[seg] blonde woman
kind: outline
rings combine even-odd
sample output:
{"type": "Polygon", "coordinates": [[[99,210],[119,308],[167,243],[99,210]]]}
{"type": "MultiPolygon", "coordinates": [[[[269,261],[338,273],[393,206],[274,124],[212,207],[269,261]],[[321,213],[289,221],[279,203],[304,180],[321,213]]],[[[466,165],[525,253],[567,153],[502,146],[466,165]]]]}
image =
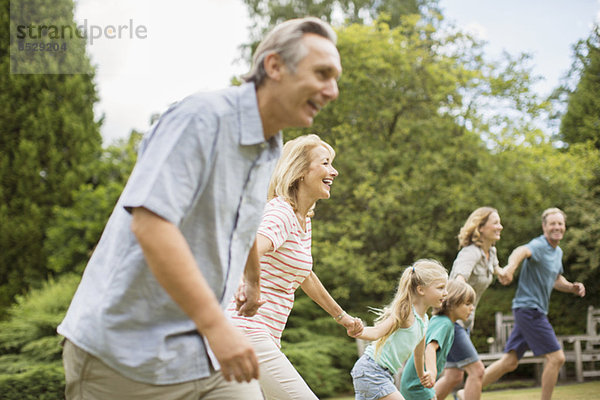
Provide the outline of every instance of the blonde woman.
{"type": "Polygon", "coordinates": [[[495,244],[499,239],[503,227],[500,221],[500,217],[496,209],[489,207],[481,207],[472,212],[461,229],[458,237],[460,250],[454,262],[450,275],[450,279],[456,279],[465,281],[472,286],[476,294],[473,311],[467,321],[456,321],[455,326],[455,338],[447,358],[446,366],[443,377],[437,382],[435,387],[438,398],[443,399],[448,395],[457,384],[461,383],[464,377],[464,370],[469,374],[465,383],[464,391],[459,391],[459,398],[463,398],[468,400],[479,399],[481,395],[482,381],[485,368],[479,358],[476,350],[470,339],[470,333],[473,327],[476,307],[482,295],[492,282],[494,274],[498,274],[499,266],[495,244]]]}
{"type": "Polygon", "coordinates": [[[280,349],[280,339],[294,301],[294,292],[299,287],[340,324],[346,328],[349,335],[354,337],[361,333],[363,328],[361,321],[346,314],[326,290],[312,269],[311,240],[311,219],[316,202],[330,197],[331,187],[338,173],[332,165],[335,154],[333,149],[316,135],[305,135],[288,142],[284,145],[282,156],[275,168],[269,187],[268,200],[257,235],[256,243],[260,261],[260,289],[263,304],[253,317],[242,316],[239,311],[245,304],[246,299],[239,294],[227,311],[235,325],[243,330],[253,345],[260,364],[260,385],[266,399],[291,399],[308,400],[317,398],[280,349]]]}

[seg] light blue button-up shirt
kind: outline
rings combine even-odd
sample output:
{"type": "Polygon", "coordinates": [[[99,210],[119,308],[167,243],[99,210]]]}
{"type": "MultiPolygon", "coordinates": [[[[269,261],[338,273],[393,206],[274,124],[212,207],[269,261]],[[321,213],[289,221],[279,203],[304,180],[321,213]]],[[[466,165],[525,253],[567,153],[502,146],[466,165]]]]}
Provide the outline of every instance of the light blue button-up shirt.
{"type": "Polygon", "coordinates": [[[90,260],[64,320],[57,331],[76,345],[99,358],[126,377],[151,384],[168,384],[188,381],[210,376],[210,363],[205,344],[194,324],[173,301],[158,283],[146,263],[141,249],[130,228],[132,207],[145,207],[179,227],[187,241],[199,268],[225,309],[238,286],[266,202],[268,183],[282,146],[281,133],[265,142],[253,83],[216,92],[191,95],[169,109],[146,136],[142,142],[137,163],[90,260]]]}

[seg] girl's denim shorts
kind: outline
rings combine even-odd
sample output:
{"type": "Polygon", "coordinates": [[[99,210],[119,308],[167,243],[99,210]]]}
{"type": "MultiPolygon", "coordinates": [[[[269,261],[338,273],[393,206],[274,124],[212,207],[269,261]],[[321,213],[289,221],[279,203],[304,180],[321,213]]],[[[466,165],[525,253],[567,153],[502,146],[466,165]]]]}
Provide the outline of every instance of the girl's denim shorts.
{"type": "Polygon", "coordinates": [[[355,400],[375,400],[395,392],[397,389],[394,384],[394,379],[392,374],[388,369],[381,366],[374,361],[370,356],[363,354],[357,361],[352,369],[351,374],[355,391],[355,400]]]}

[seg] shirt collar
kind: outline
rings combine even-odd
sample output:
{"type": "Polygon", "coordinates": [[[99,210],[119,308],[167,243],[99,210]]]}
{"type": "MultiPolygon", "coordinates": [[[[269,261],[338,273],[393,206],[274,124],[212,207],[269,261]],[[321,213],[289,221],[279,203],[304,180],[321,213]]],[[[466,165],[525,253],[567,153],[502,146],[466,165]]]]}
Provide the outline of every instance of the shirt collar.
{"type": "Polygon", "coordinates": [[[240,123],[239,127],[240,131],[240,143],[243,145],[255,145],[265,142],[263,126],[258,107],[255,84],[252,82],[242,84],[240,95],[238,99],[239,109],[239,119],[240,123]]]}
{"type": "Polygon", "coordinates": [[[545,234],[543,234],[539,237],[541,237],[548,248],[552,250],[555,250],[560,247],[559,246],[558,244],[556,247],[552,246],[552,245],[549,241],[545,234]]]}

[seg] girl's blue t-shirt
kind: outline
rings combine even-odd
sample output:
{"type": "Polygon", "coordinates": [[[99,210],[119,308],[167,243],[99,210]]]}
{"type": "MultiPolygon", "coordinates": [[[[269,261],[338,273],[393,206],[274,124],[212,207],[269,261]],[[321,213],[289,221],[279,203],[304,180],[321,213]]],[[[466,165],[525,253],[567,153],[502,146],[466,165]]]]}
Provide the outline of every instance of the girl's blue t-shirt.
{"type": "Polygon", "coordinates": [[[365,348],[365,353],[383,367],[388,369],[394,375],[405,361],[409,358],[417,344],[423,339],[429,321],[426,313],[423,320],[413,307],[414,322],[409,328],[401,328],[397,330],[389,336],[378,353],[375,355],[375,341],[365,348]]]}
{"type": "MultiPolygon", "coordinates": [[[[431,318],[427,332],[426,339],[426,345],[435,340],[439,346],[436,352],[436,361],[437,375],[436,379],[440,376],[446,363],[448,353],[454,341],[454,324],[446,315],[436,315],[431,318]]],[[[432,388],[425,388],[421,384],[415,368],[414,359],[414,355],[411,355],[402,372],[401,385],[401,393],[406,399],[417,400],[428,400],[435,397],[435,390],[432,388]]]]}

